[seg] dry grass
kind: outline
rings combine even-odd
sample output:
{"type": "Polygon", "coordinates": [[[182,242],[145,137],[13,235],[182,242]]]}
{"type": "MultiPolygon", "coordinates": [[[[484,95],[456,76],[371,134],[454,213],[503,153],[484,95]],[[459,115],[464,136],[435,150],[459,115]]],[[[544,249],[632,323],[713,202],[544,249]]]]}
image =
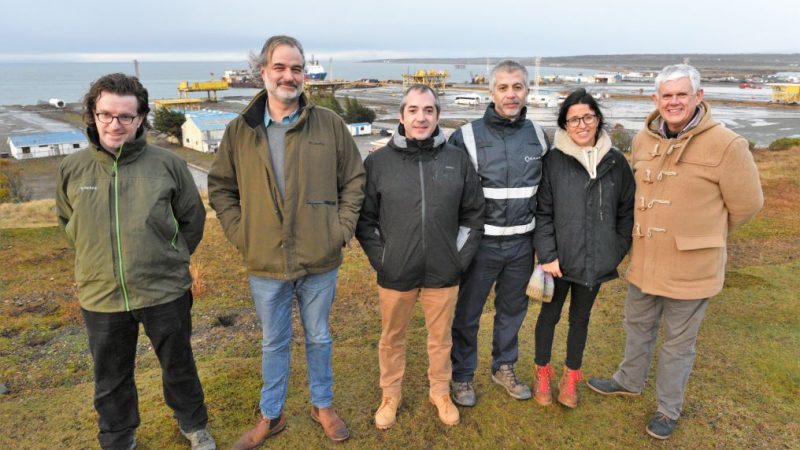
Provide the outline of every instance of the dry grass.
{"type": "Polygon", "coordinates": [[[30,228],[54,226],[57,225],[55,206],[55,202],[52,198],[21,203],[0,203],[0,228],[30,228]]]}
{"type": "MultiPolygon", "coordinates": [[[[346,250],[330,320],[334,343],[335,405],[352,430],[351,448],[682,448],[705,449],[750,448],[795,448],[800,439],[800,305],[796,300],[800,286],[798,248],[800,226],[790,197],[798,183],[791,180],[800,163],[800,153],[757,154],[768,203],[757,219],[731,236],[731,261],[724,291],[713,299],[698,342],[698,357],[690,380],[684,414],[675,436],[664,444],[646,436],[643,427],[656,405],[652,376],[641,398],[629,399],[604,398],[580,387],[581,405],[574,411],[511,400],[489,378],[493,310],[491,298],[481,322],[477,383],[479,406],[462,409],[462,424],[454,428],[441,427],[427,398],[424,318],[417,308],[408,331],[408,357],[403,402],[396,426],[387,431],[376,430],[371,418],[379,401],[377,343],[380,332],[375,276],[357,243],[346,250]]],[[[13,392],[0,400],[0,448],[96,448],[96,419],[91,402],[92,367],[72,283],[73,254],[58,228],[0,230],[0,359],[0,378],[13,392]]],[[[204,285],[193,306],[193,344],[210,414],[210,430],[225,449],[253,422],[260,386],[260,328],[253,309],[240,256],[225,239],[216,220],[208,220],[204,239],[193,258],[193,276],[204,285]]],[[[142,422],[137,434],[140,449],[187,448],[161,396],[160,369],[145,334],[140,335],[136,370],[142,422]]],[[[584,366],[586,376],[608,376],[619,362],[625,338],[621,325],[625,283],[618,280],[603,285],[592,315],[584,366]]],[[[333,448],[310,417],[302,328],[295,313],[290,382],[285,412],[290,427],[267,444],[284,448],[333,448]]],[[[524,382],[532,382],[533,328],[540,304],[532,303],[520,335],[519,373],[524,382]]],[[[558,327],[552,355],[559,371],[565,350],[566,318],[558,327]]]]}

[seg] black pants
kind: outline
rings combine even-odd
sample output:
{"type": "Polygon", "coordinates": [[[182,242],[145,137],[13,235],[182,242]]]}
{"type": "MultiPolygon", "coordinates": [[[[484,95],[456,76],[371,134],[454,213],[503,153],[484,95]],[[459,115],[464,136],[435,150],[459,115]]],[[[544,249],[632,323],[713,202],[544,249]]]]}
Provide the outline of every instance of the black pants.
{"type": "Polygon", "coordinates": [[[555,326],[559,322],[562,309],[569,291],[571,290],[571,297],[569,311],[569,326],[567,340],[567,354],[565,363],[568,368],[575,370],[581,369],[582,359],[587,337],[591,310],[599,290],[599,285],[590,287],[556,278],[553,297],[551,303],[543,303],[537,321],[535,329],[535,361],[537,365],[543,366],[550,362],[555,326]]]}
{"type": "Polygon", "coordinates": [[[495,284],[495,312],[493,328],[492,355],[492,372],[496,371],[500,365],[516,362],[518,355],[518,333],[526,315],[529,302],[525,290],[533,269],[534,256],[531,238],[522,238],[509,245],[489,246],[482,243],[467,272],[462,276],[452,330],[453,342],[451,353],[453,380],[460,382],[472,381],[477,367],[478,333],[481,315],[491,287],[495,284]]]}
{"type": "Polygon", "coordinates": [[[191,309],[193,300],[190,291],[181,297],[169,303],[127,312],[104,313],[82,310],[88,333],[89,346],[94,362],[95,393],[94,405],[99,417],[99,429],[98,440],[103,449],[129,448],[134,438],[135,430],[140,423],[137,391],[134,379],[134,367],[139,327],[141,323],[154,348],[162,369],[163,394],[166,403],[172,409],[181,429],[188,432],[205,427],[208,420],[202,388],[198,376],[191,347],[191,309]]]}

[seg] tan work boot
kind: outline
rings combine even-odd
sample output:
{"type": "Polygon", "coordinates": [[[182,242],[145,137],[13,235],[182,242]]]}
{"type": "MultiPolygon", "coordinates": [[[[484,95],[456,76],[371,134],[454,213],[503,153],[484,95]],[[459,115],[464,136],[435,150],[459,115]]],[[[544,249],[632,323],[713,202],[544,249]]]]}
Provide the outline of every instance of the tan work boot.
{"type": "Polygon", "coordinates": [[[384,396],[381,404],[375,414],[375,423],[377,428],[384,430],[393,426],[396,422],[396,416],[401,400],[402,399],[398,397],[384,396]]]}
{"type": "Polygon", "coordinates": [[[448,394],[443,394],[436,397],[429,397],[432,404],[435,405],[438,411],[438,417],[446,426],[454,426],[460,424],[460,413],[448,394]]]}
{"type": "Polygon", "coordinates": [[[535,393],[534,396],[535,400],[541,405],[546,406],[552,404],[552,393],[551,388],[552,380],[554,377],[554,371],[552,366],[548,363],[547,365],[543,366],[536,365],[534,388],[535,393]]]}
{"type": "Polygon", "coordinates": [[[349,438],[349,430],[343,421],[332,407],[324,408],[318,408],[312,405],[311,414],[312,419],[321,424],[322,427],[327,437],[336,442],[340,442],[349,438]]]}
{"type": "Polygon", "coordinates": [[[242,435],[238,441],[232,447],[233,450],[248,450],[255,449],[262,445],[266,439],[284,430],[286,426],[286,421],[283,416],[273,419],[268,419],[261,416],[254,427],[242,435]]]}
{"type": "Polygon", "coordinates": [[[574,370],[564,367],[564,373],[561,380],[560,379],[558,401],[562,404],[570,408],[575,408],[578,403],[577,385],[582,380],[582,374],[580,369],[574,370]]]}

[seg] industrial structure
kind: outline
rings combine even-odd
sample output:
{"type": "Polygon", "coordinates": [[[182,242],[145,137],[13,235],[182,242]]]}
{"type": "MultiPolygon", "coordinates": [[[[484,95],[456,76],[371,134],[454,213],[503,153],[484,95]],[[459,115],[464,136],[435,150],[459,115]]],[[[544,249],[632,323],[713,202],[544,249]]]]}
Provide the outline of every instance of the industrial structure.
{"type": "Polygon", "coordinates": [[[188,92],[199,92],[206,91],[209,101],[217,101],[217,91],[230,89],[229,88],[228,82],[224,80],[208,80],[210,81],[193,82],[181,81],[178,86],[179,96],[181,98],[188,98],[188,92]]]}
{"type": "Polygon", "coordinates": [[[800,84],[790,83],[777,83],[771,84],[772,92],[772,102],[786,104],[800,104],[800,84]]]}
{"type": "Polygon", "coordinates": [[[410,86],[417,84],[423,84],[428,86],[440,95],[445,94],[446,80],[450,74],[445,70],[425,70],[421,69],[413,74],[403,74],[403,91],[407,90],[410,86]]]}
{"type": "Polygon", "coordinates": [[[89,144],[85,134],[77,130],[70,131],[54,132],[9,136],[7,140],[12,156],[19,160],[71,154],[88,147],[89,144]]]}
{"type": "Polygon", "coordinates": [[[226,127],[229,122],[239,115],[234,113],[210,110],[191,111],[185,114],[186,120],[181,127],[182,133],[183,146],[205,153],[215,153],[217,150],[221,141],[226,127]]]}
{"type": "Polygon", "coordinates": [[[195,98],[179,98],[177,99],[158,99],[153,101],[156,109],[163,107],[165,107],[171,110],[185,112],[189,110],[199,110],[202,103],[202,100],[195,98]]]}

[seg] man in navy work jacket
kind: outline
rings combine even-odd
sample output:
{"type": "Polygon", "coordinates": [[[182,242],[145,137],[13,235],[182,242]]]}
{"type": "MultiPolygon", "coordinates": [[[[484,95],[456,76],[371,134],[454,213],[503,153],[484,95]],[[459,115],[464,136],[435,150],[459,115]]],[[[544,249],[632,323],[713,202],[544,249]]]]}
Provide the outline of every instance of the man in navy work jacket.
{"type": "Polygon", "coordinates": [[[524,66],[513,60],[503,60],[495,66],[490,75],[490,93],[492,100],[482,118],[465,125],[451,136],[450,143],[466,150],[480,177],[486,203],[484,235],[476,256],[462,278],[453,326],[453,346],[451,355],[453,370],[451,390],[454,402],[463,406],[475,406],[476,400],[473,379],[477,364],[477,337],[481,314],[491,287],[495,284],[495,310],[492,351],[492,380],[503,387],[514,399],[525,400],[531,397],[530,388],[518,380],[514,367],[518,354],[518,333],[527,311],[528,301],[525,290],[535,262],[531,235],[535,227],[536,193],[541,176],[541,159],[548,149],[548,143],[541,127],[525,117],[528,91],[528,73],[524,66]]]}

